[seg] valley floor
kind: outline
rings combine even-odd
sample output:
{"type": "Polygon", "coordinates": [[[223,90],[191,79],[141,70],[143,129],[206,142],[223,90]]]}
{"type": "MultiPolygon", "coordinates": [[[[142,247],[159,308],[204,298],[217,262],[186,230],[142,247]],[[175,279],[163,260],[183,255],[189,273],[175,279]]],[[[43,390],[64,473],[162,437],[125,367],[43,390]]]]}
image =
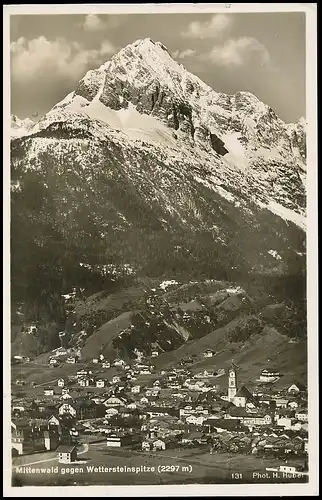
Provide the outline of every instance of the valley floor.
{"type": "Polygon", "coordinates": [[[108,449],[105,443],[91,443],[87,452],[83,449],[77,462],[72,464],[59,464],[55,453],[44,453],[26,457],[20,457],[14,460],[13,469],[13,485],[27,486],[99,485],[187,484],[257,483],[306,482],[306,478],[285,478],[280,472],[278,477],[266,471],[266,467],[277,467],[284,464],[283,460],[269,459],[262,459],[252,456],[224,453],[216,453],[211,455],[203,450],[168,450],[156,452],[142,452],[124,448],[120,449],[108,449]],[[38,471],[23,473],[20,467],[29,465],[38,471]],[[135,468],[135,472],[122,472],[122,468],[135,468]],[[118,466],[120,471],[114,471],[118,466]],[[46,471],[50,468],[51,472],[46,471]]]}

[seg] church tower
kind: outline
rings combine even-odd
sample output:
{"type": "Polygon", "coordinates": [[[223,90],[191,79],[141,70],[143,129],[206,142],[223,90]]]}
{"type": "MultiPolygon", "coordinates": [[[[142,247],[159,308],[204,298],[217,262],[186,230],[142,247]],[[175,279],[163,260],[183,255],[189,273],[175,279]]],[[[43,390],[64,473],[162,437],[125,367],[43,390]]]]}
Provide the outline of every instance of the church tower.
{"type": "Polygon", "coordinates": [[[232,402],[237,392],[237,374],[236,367],[232,361],[232,364],[228,372],[228,400],[232,402]]]}

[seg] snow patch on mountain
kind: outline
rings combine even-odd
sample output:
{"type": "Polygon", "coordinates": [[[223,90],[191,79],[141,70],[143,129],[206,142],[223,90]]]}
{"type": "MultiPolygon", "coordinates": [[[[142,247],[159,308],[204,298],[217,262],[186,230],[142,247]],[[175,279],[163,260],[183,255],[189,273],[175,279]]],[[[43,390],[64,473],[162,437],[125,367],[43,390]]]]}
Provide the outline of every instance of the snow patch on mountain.
{"type": "Polygon", "coordinates": [[[277,260],[282,260],[282,257],[280,256],[276,250],[270,249],[272,250],[268,250],[268,254],[269,254],[277,260]]]}
{"type": "Polygon", "coordinates": [[[33,128],[35,124],[32,120],[28,118],[24,119],[23,120],[18,117],[15,115],[11,115],[11,129],[10,133],[11,137],[22,137],[31,133],[32,129],[33,128]]]}
{"type": "Polygon", "coordinates": [[[74,95],[75,97],[75,92],[73,91],[66,95],[64,99],[56,104],[52,109],[56,109],[60,107],[65,107],[63,106],[70,104],[72,102],[74,95]]]}
{"type": "Polygon", "coordinates": [[[234,165],[240,168],[245,169],[248,165],[248,161],[246,156],[245,149],[239,140],[240,138],[240,133],[236,132],[231,133],[227,133],[220,138],[223,140],[225,148],[230,152],[224,155],[225,160],[234,165]]]}
{"type": "Polygon", "coordinates": [[[220,186],[216,186],[216,191],[224,198],[231,202],[234,202],[235,200],[234,196],[230,193],[225,190],[225,189],[220,186]]]}
{"type": "Polygon", "coordinates": [[[67,120],[71,118],[68,112],[88,117],[93,120],[97,120],[114,129],[124,132],[130,140],[137,140],[163,144],[163,145],[176,147],[176,142],[173,136],[173,131],[163,123],[151,115],[140,113],[136,110],[135,106],[130,103],[127,108],[122,108],[119,110],[114,110],[104,105],[99,99],[99,94],[91,101],[79,95],[72,93],[67,96],[57,105],[40,121],[39,126],[34,129],[37,131],[46,127],[53,122],[67,120]],[[64,109],[58,113],[58,109],[62,104],[64,109]]]}
{"type": "Polygon", "coordinates": [[[278,203],[271,199],[267,207],[267,208],[274,213],[285,220],[293,222],[295,224],[304,230],[306,230],[306,218],[304,215],[294,212],[294,211],[287,208],[278,203]]]}

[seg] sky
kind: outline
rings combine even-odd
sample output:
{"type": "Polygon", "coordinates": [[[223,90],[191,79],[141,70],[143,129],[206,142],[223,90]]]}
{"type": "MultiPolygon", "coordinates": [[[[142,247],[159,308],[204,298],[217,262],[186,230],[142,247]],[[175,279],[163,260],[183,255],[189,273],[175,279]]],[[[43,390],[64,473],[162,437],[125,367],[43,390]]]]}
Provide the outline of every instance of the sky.
{"type": "Polygon", "coordinates": [[[305,13],[299,12],[262,13],[200,14],[120,14],[99,15],[95,14],[25,15],[10,15],[11,90],[11,112],[21,118],[32,117],[33,113],[41,116],[74,89],[87,70],[95,68],[108,60],[123,47],[139,39],[149,37],[164,44],[172,56],[209,85],[216,91],[231,94],[241,91],[251,92],[275,111],[279,117],[287,123],[294,122],[306,115],[305,68],[306,64],[305,29],[305,13]]]}

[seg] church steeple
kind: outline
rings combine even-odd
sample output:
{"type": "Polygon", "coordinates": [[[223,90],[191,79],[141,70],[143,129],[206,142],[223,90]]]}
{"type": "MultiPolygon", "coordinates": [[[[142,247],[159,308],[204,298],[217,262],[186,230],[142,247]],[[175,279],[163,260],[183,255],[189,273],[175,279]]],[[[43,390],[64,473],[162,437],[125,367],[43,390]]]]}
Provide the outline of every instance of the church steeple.
{"type": "Polygon", "coordinates": [[[228,400],[232,402],[237,392],[237,366],[235,365],[233,359],[232,362],[231,366],[228,371],[228,400]]]}

